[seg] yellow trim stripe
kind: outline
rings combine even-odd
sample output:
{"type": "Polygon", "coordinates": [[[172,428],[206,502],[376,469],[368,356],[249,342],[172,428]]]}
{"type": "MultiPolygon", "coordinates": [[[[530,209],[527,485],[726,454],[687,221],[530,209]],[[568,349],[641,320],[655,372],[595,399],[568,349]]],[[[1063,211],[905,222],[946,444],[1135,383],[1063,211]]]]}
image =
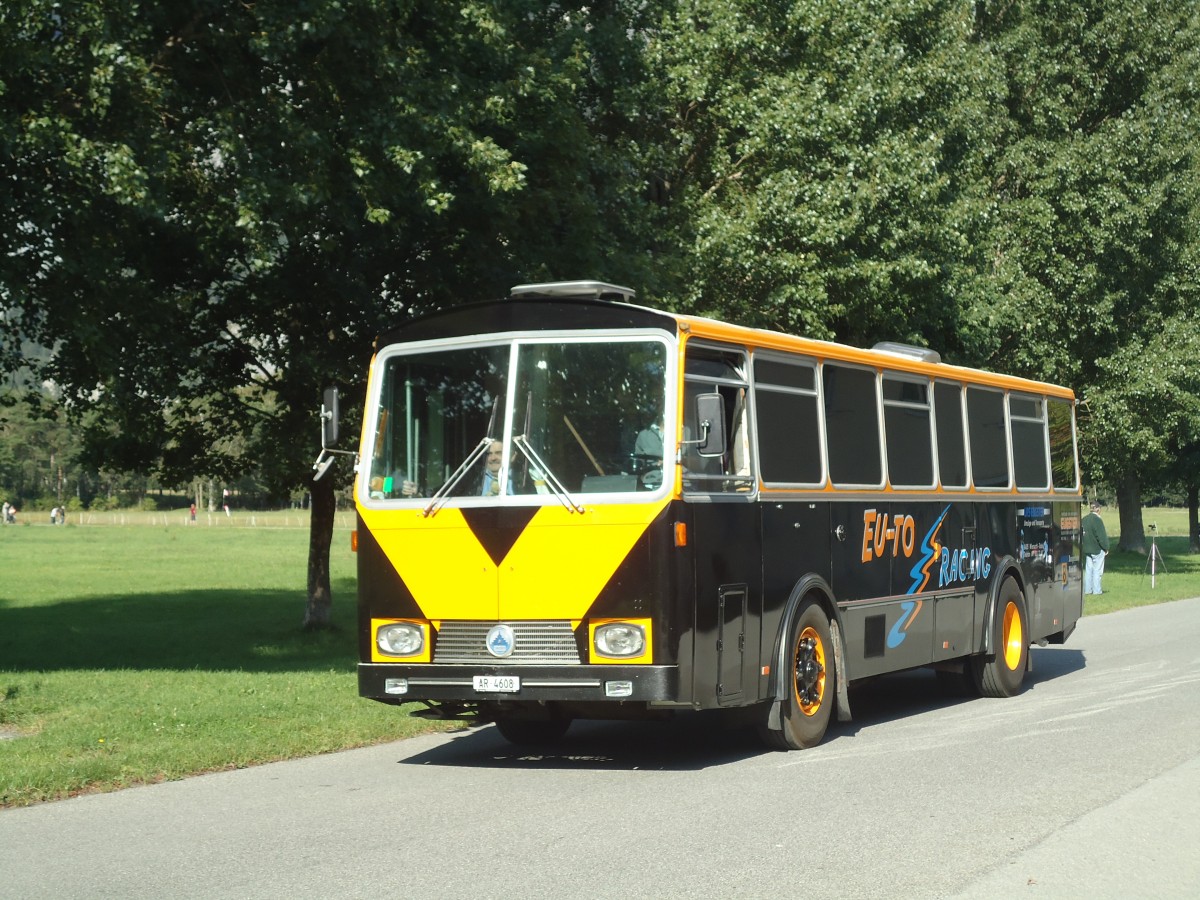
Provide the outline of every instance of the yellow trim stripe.
{"type": "Polygon", "coordinates": [[[898,355],[745,327],[703,318],[680,315],[677,319],[680,325],[684,344],[691,339],[715,340],[740,344],[750,350],[773,350],[804,355],[815,359],[854,363],[882,370],[907,372],[970,384],[1015,390],[1073,400],[1074,392],[1069,388],[1023,378],[942,363],[935,364],[898,355]]]}

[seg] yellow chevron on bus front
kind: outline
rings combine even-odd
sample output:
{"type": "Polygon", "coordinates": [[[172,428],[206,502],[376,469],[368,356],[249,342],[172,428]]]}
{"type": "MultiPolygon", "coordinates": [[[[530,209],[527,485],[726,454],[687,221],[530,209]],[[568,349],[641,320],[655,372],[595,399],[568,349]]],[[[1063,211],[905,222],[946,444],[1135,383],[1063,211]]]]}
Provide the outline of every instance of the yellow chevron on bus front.
{"type": "Polygon", "coordinates": [[[588,506],[582,515],[560,506],[540,508],[497,568],[458,508],[444,508],[428,518],[418,511],[360,509],[362,519],[428,619],[582,619],[593,602],[667,501],[653,503],[588,506]]]}
{"type": "Polygon", "coordinates": [[[445,508],[428,517],[418,510],[371,510],[360,508],[360,514],[386,556],[412,594],[423,614],[430,619],[465,619],[488,620],[497,618],[497,569],[457,508],[445,508]]]}
{"type": "Polygon", "coordinates": [[[603,506],[587,506],[582,516],[561,506],[542,508],[526,528],[500,565],[500,619],[583,619],[592,604],[650,524],[666,505],[666,500],[652,504],[618,504],[603,506]]]}

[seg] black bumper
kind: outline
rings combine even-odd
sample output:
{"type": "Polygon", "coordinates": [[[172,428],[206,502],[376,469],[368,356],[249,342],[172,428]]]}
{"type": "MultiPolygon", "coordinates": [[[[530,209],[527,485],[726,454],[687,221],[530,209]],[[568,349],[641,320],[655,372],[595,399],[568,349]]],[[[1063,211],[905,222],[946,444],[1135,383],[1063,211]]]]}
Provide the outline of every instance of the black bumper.
{"type": "Polygon", "coordinates": [[[498,701],[508,703],[568,701],[653,702],[674,703],[679,701],[678,668],[674,666],[616,665],[528,666],[404,664],[383,663],[358,663],[359,694],[363,697],[389,702],[402,702],[424,700],[473,702],[498,701]],[[513,693],[478,692],[473,688],[473,677],[484,675],[520,677],[520,691],[513,693]],[[606,683],[616,681],[631,682],[631,694],[611,697],[606,691],[606,683]],[[406,678],[407,690],[403,693],[387,689],[387,681],[406,678]]]}

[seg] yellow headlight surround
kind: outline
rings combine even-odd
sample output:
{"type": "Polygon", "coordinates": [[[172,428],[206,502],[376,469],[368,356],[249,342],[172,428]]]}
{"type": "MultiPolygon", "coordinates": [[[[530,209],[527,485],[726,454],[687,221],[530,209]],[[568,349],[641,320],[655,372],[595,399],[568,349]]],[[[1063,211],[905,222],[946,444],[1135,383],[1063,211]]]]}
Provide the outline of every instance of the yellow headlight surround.
{"type": "Polygon", "coordinates": [[[606,618],[588,620],[589,640],[588,645],[590,662],[594,664],[651,664],[653,659],[652,622],[650,618],[606,618]],[[603,655],[597,648],[597,630],[613,625],[620,626],[629,626],[640,629],[645,641],[641,653],[629,656],[603,655]]]}
{"type": "Polygon", "coordinates": [[[371,662],[382,662],[429,663],[431,658],[431,643],[432,629],[428,621],[411,619],[371,618],[371,662]],[[381,629],[398,624],[408,625],[420,630],[422,639],[420,650],[413,654],[403,656],[384,652],[379,645],[379,636],[381,629]]]}

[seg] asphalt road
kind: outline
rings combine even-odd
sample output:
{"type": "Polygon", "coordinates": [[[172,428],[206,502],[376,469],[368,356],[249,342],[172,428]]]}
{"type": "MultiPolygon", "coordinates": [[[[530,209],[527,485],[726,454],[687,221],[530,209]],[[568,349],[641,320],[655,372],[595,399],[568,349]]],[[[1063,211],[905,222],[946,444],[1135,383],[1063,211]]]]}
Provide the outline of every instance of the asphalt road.
{"type": "Polygon", "coordinates": [[[1066,647],[1037,649],[1027,691],[1009,700],[947,699],[927,672],[880,679],[851,693],[856,721],[836,725],[820,748],[791,754],[763,752],[752,739],[699,715],[664,724],[577,723],[554,756],[521,755],[488,728],[0,812],[0,897],[25,898],[671,898],[675,897],[1200,898],[1200,603],[1199,599],[1084,619],[1066,647]]]}

